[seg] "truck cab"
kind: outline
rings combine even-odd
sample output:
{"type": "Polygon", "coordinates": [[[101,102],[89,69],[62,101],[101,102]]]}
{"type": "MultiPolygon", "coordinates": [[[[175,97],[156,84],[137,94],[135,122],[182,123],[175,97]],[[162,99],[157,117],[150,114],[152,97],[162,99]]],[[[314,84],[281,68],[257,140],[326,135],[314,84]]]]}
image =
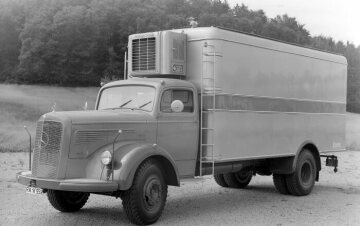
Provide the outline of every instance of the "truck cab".
{"type": "Polygon", "coordinates": [[[43,115],[38,121],[32,171],[18,173],[17,178],[20,183],[30,186],[27,191],[41,193],[35,187],[47,192],[51,204],[60,211],[72,211],[80,207],[81,203],[85,204],[90,193],[97,193],[115,196],[124,196],[124,191],[128,191],[132,186],[140,167],[145,164],[155,167],[159,175],[145,186],[152,200],[148,202],[148,208],[152,208],[157,203],[161,206],[166,193],[161,196],[153,197],[154,189],[159,195],[159,185],[164,186],[170,185],[179,186],[179,178],[194,177],[196,164],[198,156],[199,124],[198,92],[191,82],[175,79],[135,78],[130,80],[112,82],[105,85],[100,89],[96,103],[96,110],[86,111],[52,112],[43,115]]]}
{"type": "MultiPolygon", "coordinates": [[[[133,181],[128,172],[121,171],[129,165],[132,171],[136,170],[133,164],[139,164],[147,157],[156,153],[166,161],[176,177],[169,179],[174,185],[178,185],[179,177],[195,177],[195,169],[198,150],[199,128],[199,117],[198,94],[196,89],[191,82],[175,79],[137,78],[129,80],[112,82],[105,85],[100,89],[96,103],[96,109],[91,111],[49,112],[40,118],[38,125],[34,156],[33,171],[34,181],[36,176],[43,178],[49,177],[58,180],[58,186],[43,184],[43,188],[60,189],[65,186],[69,190],[70,185],[65,185],[67,180],[73,180],[71,190],[94,192],[102,191],[99,181],[104,180],[105,186],[109,186],[105,172],[102,168],[102,155],[106,152],[113,161],[114,169],[113,175],[119,184],[108,189],[119,190],[127,190],[133,181]],[[78,188],[74,180],[82,177],[81,186],[78,188]],[[143,149],[141,154],[132,154],[135,148],[143,149]],[[133,161],[124,160],[124,155],[134,156],[133,161]],[[52,155],[41,152],[56,147],[57,151],[51,150],[52,155]],[[94,179],[100,179],[96,184],[94,179]],[[57,138],[60,132],[61,139],[57,138]],[[89,185],[85,180],[89,179],[89,185]],[[150,148],[151,152],[145,150],[150,148]]],[[[26,183],[31,181],[30,176],[26,183]]]]}
{"type": "Polygon", "coordinates": [[[101,111],[117,111],[120,121],[123,113],[143,114],[151,118],[144,117],[144,126],[153,129],[146,131],[142,128],[135,129],[136,123],[129,127],[130,132],[126,130],[122,132],[131,134],[136,139],[143,137],[144,141],[166,151],[176,163],[179,176],[184,177],[193,177],[195,174],[195,169],[198,147],[198,135],[199,117],[198,94],[194,85],[187,81],[175,79],[139,78],[129,80],[114,82],[106,85],[100,90],[96,106],[96,110],[101,111]]]}

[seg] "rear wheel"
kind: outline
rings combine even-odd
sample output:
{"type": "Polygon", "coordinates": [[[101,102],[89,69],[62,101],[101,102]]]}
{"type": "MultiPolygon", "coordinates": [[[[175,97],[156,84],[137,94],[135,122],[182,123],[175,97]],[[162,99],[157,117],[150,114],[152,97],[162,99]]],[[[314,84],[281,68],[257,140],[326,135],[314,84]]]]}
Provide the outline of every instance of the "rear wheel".
{"type": "Polygon", "coordinates": [[[156,222],[161,215],[166,202],[167,194],[167,185],[159,167],[157,162],[154,160],[148,160],[141,164],[136,173],[133,184],[130,189],[124,192],[122,196],[123,204],[124,209],[128,218],[132,223],[140,225],[149,224],[156,222]]]}
{"type": "Polygon", "coordinates": [[[252,178],[253,172],[254,171],[248,170],[250,171],[243,170],[235,173],[232,173],[224,174],[224,179],[228,187],[235,188],[245,188],[250,182],[252,178]]]}
{"type": "Polygon", "coordinates": [[[317,170],[316,167],[315,159],[313,155],[309,150],[305,149],[300,153],[300,154],[297,161],[296,168],[294,173],[286,177],[286,182],[289,193],[293,195],[300,196],[308,195],[312,190],[315,183],[316,175],[317,170]]]}
{"type": "Polygon", "coordinates": [[[74,212],[79,210],[84,206],[88,199],[90,194],[85,192],[76,192],[66,191],[52,190],[48,190],[47,192],[47,196],[50,203],[54,208],[62,212],[74,212]]]}
{"type": "Polygon", "coordinates": [[[273,181],[276,189],[282,194],[289,194],[289,191],[287,187],[286,180],[286,176],[284,175],[277,174],[273,174],[273,181]]]}
{"type": "Polygon", "coordinates": [[[224,178],[224,174],[218,174],[214,175],[215,182],[219,185],[223,187],[229,187],[227,183],[226,183],[224,178]]]}

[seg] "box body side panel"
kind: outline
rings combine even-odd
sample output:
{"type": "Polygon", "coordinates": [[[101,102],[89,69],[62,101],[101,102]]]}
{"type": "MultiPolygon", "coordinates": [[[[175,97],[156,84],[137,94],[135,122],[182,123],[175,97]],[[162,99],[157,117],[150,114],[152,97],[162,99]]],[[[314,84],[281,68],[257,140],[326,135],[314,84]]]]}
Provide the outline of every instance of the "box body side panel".
{"type": "MultiPolygon", "coordinates": [[[[300,147],[306,142],[314,143],[318,148],[320,152],[336,151],[345,149],[345,139],[344,135],[345,127],[345,115],[313,114],[272,113],[246,112],[238,112],[219,111],[209,114],[209,117],[215,117],[215,137],[214,143],[215,145],[215,156],[218,161],[230,161],[242,159],[249,159],[266,158],[295,155],[300,147]]],[[[204,119],[211,122],[211,119],[204,119]]],[[[209,135],[207,139],[211,139],[209,135]]],[[[214,142],[209,140],[210,143],[214,142]]]]}

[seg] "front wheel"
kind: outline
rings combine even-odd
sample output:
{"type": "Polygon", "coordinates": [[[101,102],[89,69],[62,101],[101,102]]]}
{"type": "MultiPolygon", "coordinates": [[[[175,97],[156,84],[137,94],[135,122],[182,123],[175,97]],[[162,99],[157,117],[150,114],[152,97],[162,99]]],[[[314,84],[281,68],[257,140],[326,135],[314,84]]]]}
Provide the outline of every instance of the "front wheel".
{"type": "Polygon", "coordinates": [[[58,190],[48,190],[47,192],[47,196],[50,203],[54,208],[62,212],[74,212],[79,210],[84,206],[88,199],[90,195],[89,193],[85,192],[60,191],[58,190]]]}
{"type": "Polygon", "coordinates": [[[133,184],[130,189],[124,192],[122,196],[122,203],[127,216],[130,221],[135,224],[142,225],[152,224],[152,223],[156,222],[161,215],[166,202],[167,194],[167,185],[164,178],[162,173],[158,164],[155,160],[150,159],[141,164],[136,173],[133,184]]]}
{"type": "Polygon", "coordinates": [[[286,183],[289,193],[293,195],[300,196],[308,195],[312,190],[315,183],[317,170],[316,167],[315,159],[312,153],[308,150],[304,149],[300,154],[297,161],[296,166],[295,172],[293,174],[286,176],[286,183]]]}

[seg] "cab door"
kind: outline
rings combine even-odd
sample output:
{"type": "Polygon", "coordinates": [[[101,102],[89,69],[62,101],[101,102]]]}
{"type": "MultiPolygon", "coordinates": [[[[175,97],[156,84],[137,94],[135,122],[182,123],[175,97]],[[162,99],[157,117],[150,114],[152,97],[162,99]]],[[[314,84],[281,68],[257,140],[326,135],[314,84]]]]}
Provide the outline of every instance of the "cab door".
{"type": "Polygon", "coordinates": [[[182,177],[193,176],[195,175],[195,170],[198,147],[198,123],[199,125],[198,114],[197,101],[195,98],[195,93],[193,89],[189,88],[167,88],[161,94],[161,99],[159,109],[157,136],[157,144],[170,153],[176,162],[180,176],[182,177]],[[179,100],[183,103],[184,107],[181,112],[174,112],[171,108],[171,103],[175,100],[179,100]]]}

